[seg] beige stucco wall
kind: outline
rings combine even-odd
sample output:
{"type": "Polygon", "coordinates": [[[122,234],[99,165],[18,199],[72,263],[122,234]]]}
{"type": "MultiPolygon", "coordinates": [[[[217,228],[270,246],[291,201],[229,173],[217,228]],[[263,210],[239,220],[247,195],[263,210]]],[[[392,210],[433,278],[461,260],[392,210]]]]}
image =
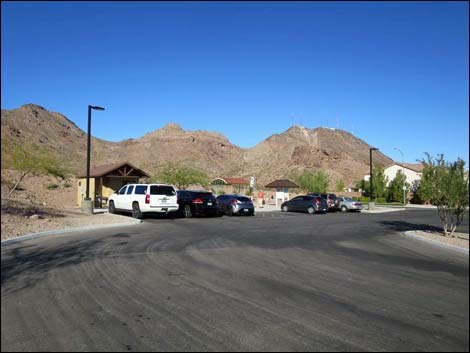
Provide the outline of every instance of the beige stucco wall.
{"type": "MultiPolygon", "coordinates": [[[[81,207],[82,201],[85,197],[86,195],[86,178],[79,178],[81,179],[77,179],[77,204],[80,208],[81,207]]],[[[92,200],[94,199],[95,191],[95,182],[94,178],[90,178],[89,181],[89,195],[92,200]]]]}
{"type": "MultiPolygon", "coordinates": [[[[102,198],[108,198],[123,185],[123,181],[126,181],[126,183],[137,183],[139,179],[138,177],[132,178],[109,178],[103,177],[102,192],[102,198]]],[[[77,180],[77,205],[81,208],[82,201],[85,197],[86,191],[86,178],[82,178],[77,180]]],[[[90,189],[89,194],[91,199],[94,201],[95,193],[95,178],[90,178],[90,189]]]]}

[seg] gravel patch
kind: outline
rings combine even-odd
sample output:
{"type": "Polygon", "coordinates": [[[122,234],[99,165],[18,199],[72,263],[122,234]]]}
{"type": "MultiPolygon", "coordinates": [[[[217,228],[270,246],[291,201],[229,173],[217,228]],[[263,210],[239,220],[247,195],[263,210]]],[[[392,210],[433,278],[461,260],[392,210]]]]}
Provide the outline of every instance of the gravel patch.
{"type": "Polygon", "coordinates": [[[41,207],[29,207],[23,208],[19,205],[10,202],[8,207],[2,203],[1,224],[1,240],[11,239],[12,238],[29,234],[47,231],[101,225],[125,223],[129,223],[133,219],[129,217],[104,213],[94,214],[90,215],[81,213],[79,209],[69,209],[59,210],[51,208],[41,207]]]}
{"type": "Polygon", "coordinates": [[[424,231],[412,231],[415,235],[423,237],[442,243],[463,248],[469,250],[469,234],[463,233],[454,233],[454,237],[447,237],[442,234],[438,232],[424,231]]]}

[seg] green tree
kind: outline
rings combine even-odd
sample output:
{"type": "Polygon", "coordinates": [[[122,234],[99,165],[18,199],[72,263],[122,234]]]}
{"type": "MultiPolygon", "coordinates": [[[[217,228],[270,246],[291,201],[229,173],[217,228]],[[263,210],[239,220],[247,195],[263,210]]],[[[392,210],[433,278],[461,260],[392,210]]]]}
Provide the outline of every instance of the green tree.
{"type": "Polygon", "coordinates": [[[336,186],[335,191],[339,192],[343,192],[345,187],[345,185],[343,179],[341,179],[337,182],[336,186]]]}
{"type": "Polygon", "coordinates": [[[173,162],[165,162],[157,165],[158,173],[153,176],[148,180],[151,182],[162,182],[169,183],[175,185],[178,189],[183,190],[187,188],[191,184],[198,184],[204,187],[207,187],[209,178],[207,174],[203,171],[192,167],[181,161],[177,162],[173,162]]]}
{"type": "Polygon", "coordinates": [[[309,192],[322,193],[326,192],[328,188],[328,176],[325,172],[321,171],[313,171],[305,170],[300,174],[293,174],[292,177],[297,184],[305,191],[309,192]]]}
{"type": "Polygon", "coordinates": [[[390,202],[403,202],[403,186],[404,184],[406,188],[405,193],[406,196],[408,194],[410,186],[410,184],[406,182],[406,175],[402,174],[402,170],[398,170],[396,175],[394,179],[392,180],[388,186],[387,191],[387,201],[390,202]]]}
{"type": "MultiPolygon", "coordinates": [[[[424,164],[423,171],[416,190],[414,194],[415,194],[414,199],[415,202],[424,203],[432,203],[433,193],[432,189],[433,187],[433,180],[432,182],[434,170],[431,163],[426,163],[428,164],[424,164]]],[[[428,162],[430,157],[427,154],[428,162]]]]}
{"type": "Polygon", "coordinates": [[[426,152],[427,160],[422,160],[426,174],[422,173],[425,180],[422,179],[421,187],[424,185],[421,195],[431,198],[433,203],[437,206],[439,216],[443,225],[444,235],[453,235],[457,226],[461,224],[469,204],[469,183],[468,178],[465,178],[464,169],[465,162],[459,158],[456,162],[445,162],[443,153],[435,160],[426,152]]]}
{"type": "Polygon", "coordinates": [[[364,194],[365,186],[365,182],[362,178],[361,180],[357,180],[355,183],[355,188],[359,190],[360,189],[364,194]]]}
{"type": "MultiPolygon", "coordinates": [[[[387,193],[387,185],[388,179],[384,173],[384,169],[382,165],[378,165],[373,168],[373,198],[385,198],[387,193]]],[[[364,188],[363,189],[366,195],[370,197],[370,180],[368,180],[363,183],[364,188]]]]}
{"type": "Polygon", "coordinates": [[[13,186],[9,191],[8,198],[17,189],[20,184],[26,177],[36,175],[43,175],[47,174],[66,179],[69,175],[69,171],[68,167],[48,150],[35,144],[27,143],[20,144],[11,140],[2,140],[1,145],[1,169],[11,169],[19,171],[19,175],[13,186]]]}

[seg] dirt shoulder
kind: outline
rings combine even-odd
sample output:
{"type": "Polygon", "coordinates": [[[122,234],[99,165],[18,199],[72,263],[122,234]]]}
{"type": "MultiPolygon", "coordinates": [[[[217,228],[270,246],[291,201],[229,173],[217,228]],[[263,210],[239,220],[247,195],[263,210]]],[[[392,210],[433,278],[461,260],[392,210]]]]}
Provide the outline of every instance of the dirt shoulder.
{"type": "Polygon", "coordinates": [[[81,213],[80,210],[59,210],[48,207],[29,207],[14,201],[8,201],[2,200],[1,225],[1,240],[5,240],[24,235],[46,231],[55,230],[110,224],[128,223],[132,220],[127,217],[105,213],[89,215],[81,213]]]}
{"type": "Polygon", "coordinates": [[[7,198],[10,185],[15,176],[15,172],[2,170],[1,205],[1,240],[9,239],[20,236],[39,232],[108,224],[127,223],[132,220],[127,217],[105,213],[89,215],[83,214],[76,204],[76,180],[65,181],[45,176],[26,178],[20,189],[7,198]],[[52,184],[58,185],[53,190],[47,187],[52,184]]]}
{"type": "Polygon", "coordinates": [[[459,247],[465,249],[469,250],[469,234],[463,233],[459,233],[455,232],[453,237],[445,236],[441,233],[437,232],[425,231],[414,231],[413,234],[422,237],[435,241],[442,243],[459,247]]]}

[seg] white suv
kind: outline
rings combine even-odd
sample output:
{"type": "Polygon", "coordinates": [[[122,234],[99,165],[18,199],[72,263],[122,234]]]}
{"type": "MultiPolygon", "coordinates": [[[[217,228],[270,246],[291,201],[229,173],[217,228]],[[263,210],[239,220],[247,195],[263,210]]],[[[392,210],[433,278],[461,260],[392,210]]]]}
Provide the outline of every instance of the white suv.
{"type": "Polygon", "coordinates": [[[143,218],[143,214],[149,212],[158,212],[162,213],[176,212],[178,209],[177,196],[175,188],[171,185],[163,184],[129,184],[124,186],[118,191],[109,197],[109,212],[114,213],[117,211],[121,211],[132,212],[132,216],[139,219],[143,218]]]}

